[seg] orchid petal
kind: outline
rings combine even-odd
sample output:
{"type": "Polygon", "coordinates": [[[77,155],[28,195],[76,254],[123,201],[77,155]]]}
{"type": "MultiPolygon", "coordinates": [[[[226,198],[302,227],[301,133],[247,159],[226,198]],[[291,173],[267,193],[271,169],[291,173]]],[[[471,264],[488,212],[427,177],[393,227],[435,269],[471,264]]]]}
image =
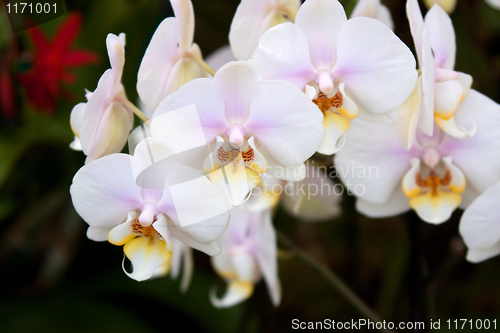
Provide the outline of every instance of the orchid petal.
{"type": "Polygon", "coordinates": [[[244,123],[248,116],[253,89],[257,82],[260,81],[260,76],[255,67],[246,62],[236,62],[224,66],[216,73],[214,78],[220,86],[224,97],[226,119],[231,124],[240,124],[244,123]]]}
{"type": "Polygon", "coordinates": [[[420,218],[428,223],[439,224],[448,220],[453,212],[459,205],[461,201],[461,197],[459,194],[451,192],[437,191],[436,195],[431,192],[429,192],[422,194],[410,199],[410,205],[417,213],[420,218]]]}
{"type": "Polygon", "coordinates": [[[129,273],[125,271],[128,276],[133,279],[139,281],[143,281],[152,277],[157,268],[165,264],[170,260],[171,254],[168,250],[165,242],[163,241],[156,235],[153,239],[146,237],[138,237],[126,243],[123,250],[128,259],[131,261],[133,268],[133,272],[129,273]]]}
{"type": "Polygon", "coordinates": [[[279,3],[272,3],[276,1],[262,0],[242,0],[237,9],[231,25],[229,36],[231,47],[237,59],[242,60],[248,60],[258,45],[259,40],[266,30],[278,24],[288,21],[293,21],[300,5],[300,0],[291,0],[279,1],[279,3]]]}
{"type": "Polygon", "coordinates": [[[435,91],[436,73],[433,53],[431,48],[427,26],[424,24],[418,33],[422,33],[422,47],[420,63],[421,75],[419,79],[420,99],[420,107],[418,124],[418,128],[431,137],[433,135],[434,123],[435,101],[435,91]]]}
{"type": "Polygon", "coordinates": [[[258,265],[266,283],[272,301],[274,306],[278,306],[281,300],[281,287],[278,276],[277,253],[277,246],[276,233],[272,224],[271,210],[265,210],[262,214],[259,226],[258,226],[255,237],[255,242],[256,251],[255,255],[258,265]]]}
{"type": "Polygon", "coordinates": [[[387,26],[392,30],[394,30],[394,24],[389,9],[385,6],[381,4],[380,0],[359,0],[353,10],[351,14],[351,18],[358,17],[368,17],[373,18],[383,23],[387,26]]]}
{"type": "Polygon", "coordinates": [[[324,129],[322,125],[322,115],[308,97],[290,83],[282,81],[262,81],[255,85],[251,100],[249,116],[245,124],[245,129],[254,136],[266,152],[273,156],[277,161],[285,165],[296,165],[303,162],[313,154],[320,144],[324,134],[324,129]],[[295,133],[303,133],[299,136],[295,133]]]}
{"type": "Polygon", "coordinates": [[[332,68],[336,60],[336,39],[340,29],[347,20],[344,9],[339,1],[321,0],[309,0],[302,4],[297,14],[295,22],[298,27],[303,31],[307,38],[309,44],[312,63],[319,69],[328,69],[332,68]]]}
{"type": "Polygon", "coordinates": [[[128,216],[126,221],[118,225],[111,230],[108,235],[108,240],[111,244],[119,246],[123,245],[130,241],[134,238],[140,236],[140,234],[134,232],[132,225],[136,221],[138,217],[136,212],[129,212],[128,216]]]}
{"type": "Polygon", "coordinates": [[[395,108],[403,103],[412,92],[417,81],[418,74],[415,68],[415,60],[410,50],[387,26],[373,19],[361,17],[351,19],[341,26],[337,39],[337,61],[332,71],[335,78],[345,83],[345,88],[359,107],[374,113],[383,113],[395,108]]]}
{"type": "Polygon", "coordinates": [[[435,101],[434,103],[435,115],[445,120],[449,120],[453,115],[458,105],[462,98],[462,85],[458,81],[454,80],[451,80],[443,82],[437,82],[435,85],[435,101]]]}
{"type": "Polygon", "coordinates": [[[167,228],[176,239],[187,245],[212,256],[220,254],[220,248],[215,239],[219,238],[224,232],[227,226],[228,218],[228,214],[222,214],[214,218],[195,224],[184,227],[181,227],[178,222],[160,213],[158,220],[165,219],[167,224],[167,228]]]}
{"type": "Polygon", "coordinates": [[[438,5],[434,5],[427,13],[425,17],[425,22],[428,27],[431,46],[434,53],[434,57],[436,61],[436,65],[440,68],[452,70],[455,65],[456,43],[455,38],[455,34],[451,19],[445,11],[438,5]]]}
{"type": "Polygon", "coordinates": [[[486,190],[493,183],[500,182],[500,154],[497,153],[500,149],[500,131],[498,131],[498,125],[500,122],[500,106],[489,98],[472,89],[467,96],[459,105],[453,118],[459,126],[472,122],[477,128],[474,137],[467,139],[457,139],[451,136],[446,136],[441,145],[441,150],[447,154],[453,157],[453,163],[464,173],[469,185],[476,189],[480,193],[486,190]]]}
{"type": "MultiPolygon", "coordinates": [[[[407,100],[403,104],[397,108],[398,116],[398,128],[400,129],[399,138],[400,142],[406,150],[410,150],[414,142],[417,128],[417,122],[419,115],[420,101],[419,86],[418,82],[414,90],[407,100]]],[[[419,83],[422,78],[419,78],[419,83]]]]}
{"type": "Polygon", "coordinates": [[[125,34],[122,33],[118,36],[110,33],[107,37],[106,42],[108,54],[114,75],[114,82],[116,87],[120,84],[123,70],[125,61],[125,52],[124,48],[125,44],[125,34]]]}
{"type": "Polygon", "coordinates": [[[355,118],[351,123],[351,127],[346,136],[346,142],[344,148],[337,152],[334,160],[337,173],[348,189],[362,199],[377,204],[383,204],[387,202],[397,188],[401,188],[401,180],[410,167],[410,161],[414,152],[405,150],[398,142],[398,129],[394,126],[382,124],[369,123],[355,118]]]}
{"type": "Polygon", "coordinates": [[[210,300],[213,306],[217,308],[225,308],[233,306],[242,302],[249,298],[253,294],[254,286],[251,281],[241,281],[237,280],[229,283],[226,292],[222,298],[218,299],[213,288],[210,294],[210,300]]]}
{"type": "Polygon", "coordinates": [[[177,47],[177,23],[176,18],[169,17],[162,21],[155,32],[145,53],[140,66],[138,74],[137,90],[141,99],[150,110],[155,110],[158,105],[171,91],[167,91],[167,86],[171,73],[173,67],[180,58],[177,47]]]}
{"type": "Polygon", "coordinates": [[[331,155],[339,151],[343,146],[345,142],[345,134],[348,130],[350,126],[350,122],[347,118],[340,114],[335,112],[327,111],[324,115],[324,119],[323,124],[325,128],[325,134],[322,142],[317,151],[322,154],[327,155],[331,155]]]}
{"type": "Polygon", "coordinates": [[[498,202],[500,202],[500,183],[489,188],[470,205],[465,211],[461,219],[459,229],[464,241],[468,248],[467,260],[474,262],[479,262],[500,254],[500,216],[498,208],[498,202]]]}
{"type": "Polygon", "coordinates": [[[91,226],[95,228],[112,228],[124,222],[127,218],[129,212],[133,211],[142,205],[142,201],[141,188],[136,185],[132,170],[132,165],[131,156],[122,154],[115,154],[103,157],[83,167],[78,171],[73,179],[73,183],[70,188],[70,191],[74,206],[79,215],[91,226]]]}
{"type": "Polygon", "coordinates": [[[174,13],[177,23],[177,38],[181,51],[187,51],[193,42],[194,30],[195,23],[194,20],[194,13],[192,4],[190,0],[170,0],[174,13]]]}
{"type": "MultiPolygon", "coordinates": [[[[220,134],[224,133],[229,125],[225,117],[224,108],[224,96],[221,88],[214,79],[200,78],[187,83],[180,88],[173,94],[169,95],[158,107],[155,113],[151,126],[154,137],[160,138],[170,145],[177,144],[180,138],[190,141],[190,135],[186,136],[187,133],[194,133],[194,138],[198,138],[198,133],[202,130],[207,143],[213,142],[220,134]],[[179,112],[178,110],[194,104],[197,115],[189,113],[179,112]]],[[[192,148],[192,144],[187,144],[192,148]]]]}
{"type": "Polygon", "coordinates": [[[411,209],[408,198],[405,195],[400,187],[391,195],[391,196],[385,203],[381,204],[374,203],[370,201],[365,200],[361,197],[356,199],[356,209],[361,213],[368,217],[373,218],[385,218],[399,215],[411,209]]]}
{"type": "Polygon", "coordinates": [[[298,26],[291,23],[284,23],[268,30],[259,41],[259,45],[253,54],[250,62],[255,65],[265,80],[285,80],[295,85],[302,90],[306,84],[314,79],[316,75],[316,70],[311,62],[311,58],[309,50],[309,43],[304,33],[298,26]]]}
{"type": "Polygon", "coordinates": [[[407,0],[406,7],[407,16],[409,21],[411,34],[413,37],[414,42],[418,60],[419,64],[423,63],[422,59],[423,41],[422,36],[424,35],[420,32],[424,29],[420,27],[424,24],[424,20],[417,0],[407,0]]]}

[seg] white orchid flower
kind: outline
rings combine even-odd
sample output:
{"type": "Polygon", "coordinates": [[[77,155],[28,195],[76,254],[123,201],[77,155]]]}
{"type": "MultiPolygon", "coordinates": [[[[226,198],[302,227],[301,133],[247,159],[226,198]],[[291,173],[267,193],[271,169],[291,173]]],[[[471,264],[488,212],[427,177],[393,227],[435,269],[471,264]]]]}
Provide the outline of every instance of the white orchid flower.
{"type": "Polygon", "coordinates": [[[394,25],[391,14],[389,10],[386,6],[382,4],[380,0],[359,0],[353,10],[351,14],[351,18],[358,17],[370,17],[375,19],[383,23],[387,26],[392,30],[394,30],[394,25]]]}
{"type": "Polygon", "coordinates": [[[256,69],[247,62],[233,62],[222,67],[213,78],[204,78],[191,81],[166,98],[156,110],[150,126],[152,136],[159,139],[181,151],[198,146],[204,150],[203,168],[213,182],[222,189],[227,188],[225,178],[228,183],[229,198],[233,205],[242,203],[251,189],[258,183],[260,173],[267,172],[282,179],[297,180],[303,179],[305,175],[305,161],[313,154],[321,142],[324,131],[322,124],[322,118],[315,106],[301,91],[291,84],[283,81],[262,81],[256,69]],[[184,112],[172,112],[184,107],[188,109],[184,112]],[[207,144],[210,144],[211,151],[207,152],[207,144]],[[194,105],[196,110],[187,110],[194,105]]]}
{"type": "Polygon", "coordinates": [[[268,29],[281,23],[288,22],[293,22],[301,4],[301,0],[242,0],[237,9],[230,28],[229,39],[232,50],[238,60],[248,60],[257,46],[260,38],[268,29]]]}
{"type": "Polygon", "coordinates": [[[139,281],[151,278],[157,271],[164,269],[171,257],[173,244],[170,240],[169,234],[185,244],[211,255],[220,254],[220,249],[215,240],[225,232],[229,217],[227,212],[228,206],[222,193],[202,174],[189,167],[170,163],[168,157],[172,155],[160,141],[149,138],[140,142],[136,147],[134,156],[119,154],[108,155],[84,166],[75,175],[70,191],[75,209],[89,225],[87,235],[91,240],[100,241],[106,240],[116,245],[124,245],[124,253],[131,262],[133,267],[132,273],[126,273],[132,278],[139,281]]]}
{"type": "Polygon", "coordinates": [[[332,154],[340,149],[344,134],[348,130],[350,120],[361,114],[365,117],[375,118],[381,121],[390,121],[395,119],[395,108],[404,102],[413,90],[418,76],[415,67],[415,60],[410,50],[389,28],[377,20],[365,17],[359,17],[348,20],[341,4],[336,0],[308,0],[300,7],[294,24],[284,23],[268,30],[261,38],[259,44],[250,61],[255,64],[264,79],[281,79],[292,83],[305,92],[318,106],[324,116],[324,125],[326,132],[324,139],[317,151],[323,154],[332,154]]]}
{"type": "Polygon", "coordinates": [[[168,17],[162,21],[155,32],[145,53],[140,66],[138,74],[137,90],[142,101],[149,110],[155,110],[158,105],[165,97],[179,88],[185,83],[193,79],[208,76],[207,70],[203,67],[204,62],[199,46],[193,42],[194,32],[194,14],[191,0],[170,0],[176,17],[168,17]]]}
{"type": "Polygon", "coordinates": [[[436,121],[440,128],[449,134],[461,138],[474,136],[475,131],[474,127],[468,130],[457,125],[454,116],[456,110],[459,104],[467,95],[471,87],[472,79],[470,75],[454,71],[456,46],[454,29],[450,18],[440,6],[434,5],[423,20],[417,0],[407,0],[407,13],[414,41],[421,73],[413,94],[398,110],[400,118],[401,133],[400,140],[406,149],[410,149],[415,137],[416,128],[431,136],[436,121]]]}
{"type": "Polygon", "coordinates": [[[494,183],[500,181],[500,156],[498,152],[500,148],[500,106],[485,96],[472,90],[459,106],[455,114],[456,121],[459,125],[476,122],[478,131],[472,139],[458,139],[442,131],[436,126],[432,138],[419,130],[415,142],[410,151],[405,150],[397,141],[398,131],[395,126],[357,121],[349,133],[350,135],[343,150],[336,155],[335,164],[341,178],[351,192],[357,196],[357,210],[370,217],[383,217],[394,216],[413,208],[423,221],[436,224],[446,221],[457,207],[465,208],[481,193],[494,183]]]}
{"type": "Polygon", "coordinates": [[[497,183],[488,189],[471,204],[465,211],[461,219],[459,229],[466,246],[468,247],[467,260],[475,263],[483,261],[500,254],[500,210],[497,208],[500,201],[500,183],[497,183]]]}
{"type": "Polygon", "coordinates": [[[275,231],[272,223],[270,210],[251,212],[234,207],[230,212],[231,217],[229,225],[225,233],[219,240],[221,248],[221,255],[211,258],[212,266],[217,273],[229,283],[223,298],[218,299],[213,289],[210,295],[210,299],[213,305],[220,308],[233,306],[247,299],[253,294],[254,286],[263,277],[267,285],[270,297],[275,306],[279,305],[281,298],[281,287],[278,277],[277,252],[277,243],[275,231]]]}
{"type": "Polygon", "coordinates": [[[124,52],[125,36],[122,32],[119,36],[112,34],[107,35],[106,43],[111,66],[100,78],[97,88],[93,93],[87,92],[88,102],[76,105],[71,112],[70,123],[75,136],[75,141],[69,146],[76,150],[82,150],[87,156],[86,163],[109,154],[120,152],[126,143],[129,133],[133,126],[133,113],[126,105],[128,101],[121,81],[125,58],[124,52]]]}

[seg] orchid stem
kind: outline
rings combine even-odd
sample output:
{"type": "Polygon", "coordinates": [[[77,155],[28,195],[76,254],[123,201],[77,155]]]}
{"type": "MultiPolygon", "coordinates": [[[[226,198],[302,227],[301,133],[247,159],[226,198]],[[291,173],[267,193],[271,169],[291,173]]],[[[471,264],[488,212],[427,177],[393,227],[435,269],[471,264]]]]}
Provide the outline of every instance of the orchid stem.
{"type": "Polygon", "coordinates": [[[120,97],[115,97],[117,101],[118,102],[122,104],[125,108],[131,111],[142,121],[146,124],[148,125],[148,123],[150,120],[144,113],[126,98],[120,97]]]}
{"type": "MultiPolygon", "coordinates": [[[[277,234],[278,240],[286,246],[290,248],[297,257],[306,263],[323,276],[332,286],[336,290],[354,307],[364,316],[374,322],[382,322],[382,320],[359,296],[338,276],[330,269],[320,263],[315,259],[299,248],[286,236],[279,232],[277,234]]],[[[380,329],[381,332],[394,333],[394,331],[386,329],[380,329]]]]}

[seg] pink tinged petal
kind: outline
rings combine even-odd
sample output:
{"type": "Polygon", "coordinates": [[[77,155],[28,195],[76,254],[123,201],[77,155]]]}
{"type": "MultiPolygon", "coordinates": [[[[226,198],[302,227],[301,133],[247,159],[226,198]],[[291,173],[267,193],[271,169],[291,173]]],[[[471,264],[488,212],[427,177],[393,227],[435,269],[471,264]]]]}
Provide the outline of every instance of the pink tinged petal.
{"type": "Polygon", "coordinates": [[[358,17],[368,17],[373,18],[383,23],[387,26],[392,30],[394,30],[394,24],[389,9],[385,6],[381,4],[380,0],[359,0],[356,5],[351,14],[351,18],[358,17]]]}
{"type": "Polygon", "coordinates": [[[233,62],[224,66],[215,74],[214,79],[221,88],[224,98],[225,115],[229,124],[240,124],[244,123],[248,116],[253,89],[257,82],[260,81],[260,76],[255,67],[246,62],[233,62]]]}
{"type": "Polygon", "coordinates": [[[303,3],[298,12],[296,18],[295,23],[303,31],[307,38],[310,48],[311,59],[316,68],[321,69],[331,69],[335,63],[336,57],[336,43],[337,35],[341,27],[347,20],[344,9],[339,1],[323,0],[309,0],[303,3]]]}
{"type": "Polygon", "coordinates": [[[414,42],[419,64],[423,63],[422,55],[423,45],[422,33],[423,29],[420,27],[424,24],[424,20],[422,16],[418,2],[418,0],[408,0],[406,4],[406,9],[407,15],[410,25],[410,30],[413,37],[414,42]]]}
{"type": "Polygon", "coordinates": [[[197,171],[188,167],[178,167],[170,173],[169,176],[179,180],[182,179],[183,181],[169,187],[176,214],[180,227],[184,227],[205,221],[220,215],[228,215],[228,206],[223,195],[207,178],[197,171]]]}
{"type": "Polygon", "coordinates": [[[195,23],[194,20],[194,13],[192,4],[190,0],[170,0],[174,13],[177,23],[177,30],[179,45],[181,50],[184,51],[188,50],[191,45],[193,41],[195,23]]]}
{"type": "Polygon", "coordinates": [[[434,114],[436,73],[434,59],[430,43],[427,26],[424,23],[421,27],[422,31],[418,30],[422,35],[422,43],[421,57],[419,61],[420,63],[421,74],[419,78],[420,100],[420,107],[418,124],[418,128],[428,135],[432,137],[434,125],[434,114]]]}
{"type": "Polygon", "coordinates": [[[217,49],[207,56],[206,60],[206,63],[216,71],[217,71],[223,66],[228,63],[232,61],[236,61],[237,60],[232,51],[230,46],[228,44],[217,49]]]}
{"type": "Polygon", "coordinates": [[[425,22],[428,27],[431,46],[434,53],[437,67],[451,70],[454,68],[455,62],[456,47],[455,34],[451,19],[445,11],[438,5],[434,5],[428,12],[425,17],[425,22]]]}
{"type": "MultiPolygon", "coordinates": [[[[153,138],[163,141],[172,154],[178,154],[198,147],[205,146],[214,139],[210,137],[207,139],[205,130],[202,124],[198,110],[195,104],[191,104],[174,110],[162,113],[157,113],[150,123],[150,130],[153,138]]],[[[167,104],[166,100],[158,109],[162,111],[167,104]]]]}
{"type": "Polygon", "coordinates": [[[155,32],[147,49],[141,63],[138,74],[137,90],[141,99],[150,110],[155,110],[158,105],[171,91],[166,90],[170,78],[172,69],[176,62],[180,59],[180,55],[178,51],[177,26],[176,18],[169,17],[162,21],[155,32]]]}
{"type": "Polygon", "coordinates": [[[448,220],[455,209],[460,205],[461,197],[459,194],[452,192],[447,192],[438,190],[437,193],[428,192],[413,198],[410,201],[410,205],[417,213],[420,218],[426,222],[434,224],[439,224],[448,220]]]}
{"type": "Polygon", "coordinates": [[[268,80],[284,80],[289,82],[301,89],[309,82],[314,80],[317,72],[311,61],[308,42],[304,33],[298,26],[291,23],[284,23],[268,30],[259,41],[259,45],[251,57],[250,62],[256,66],[263,79],[268,80]]]}
{"type": "Polygon", "coordinates": [[[124,247],[124,252],[127,258],[131,261],[133,268],[132,273],[125,272],[131,278],[138,281],[143,281],[151,278],[157,269],[168,262],[171,257],[171,251],[168,250],[165,241],[161,240],[159,236],[155,234],[154,238],[146,237],[138,237],[126,243],[124,247]]]}
{"type": "Polygon", "coordinates": [[[324,115],[324,119],[323,123],[325,130],[325,134],[322,142],[317,151],[322,154],[327,155],[331,155],[337,152],[344,146],[345,142],[345,134],[350,127],[350,123],[349,119],[338,113],[330,111],[326,111],[324,115]]]}
{"type": "Polygon", "coordinates": [[[334,159],[336,172],[348,189],[359,197],[367,201],[378,204],[387,203],[394,191],[401,187],[401,180],[411,166],[410,160],[418,151],[417,147],[407,152],[398,141],[398,130],[396,126],[366,122],[355,118],[351,123],[351,127],[347,133],[345,146],[336,154],[334,159]]]}
{"type": "Polygon", "coordinates": [[[452,80],[442,82],[437,82],[435,85],[435,101],[434,103],[435,115],[445,120],[449,120],[453,115],[458,105],[462,98],[462,85],[458,81],[452,80]]]}
{"type": "Polygon", "coordinates": [[[122,74],[124,66],[125,58],[124,41],[125,43],[125,34],[120,34],[120,37],[110,33],[107,37],[106,42],[107,50],[113,72],[115,76],[114,77],[115,86],[118,86],[121,81],[122,74]]]}
{"type": "Polygon", "coordinates": [[[127,219],[128,213],[137,209],[142,206],[143,202],[141,192],[141,188],[136,185],[134,176],[132,170],[132,161],[130,155],[118,154],[113,154],[97,160],[81,168],[76,174],[70,189],[74,207],[81,217],[91,226],[95,228],[112,228],[122,223],[127,219]]]}
{"type": "Polygon", "coordinates": [[[340,187],[335,185],[332,179],[327,176],[319,167],[312,167],[308,165],[306,178],[302,181],[298,182],[291,193],[285,191],[282,201],[285,209],[292,214],[307,222],[324,221],[335,217],[339,215],[341,211],[339,203],[341,199],[340,195],[341,191],[340,187]]]}
{"type": "Polygon", "coordinates": [[[229,125],[225,117],[224,96],[221,88],[214,79],[202,78],[188,82],[174,93],[170,95],[160,104],[155,112],[154,123],[156,118],[162,116],[157,128],[153,136],[160,138],[170,145],[173,143],[178,144],[179,138],[185,138],[187,133],[192,133],[188,130],[195,130],[195,138],[198,138],[199,126],[202,128],[206,142],[213,142],[217,137],[225,132],[229,125]],[[184,115],[175,110],[195,104],[197,117],[194,117],[191,113],[184,115]],[[176,111],[171,115],[167,114],[176,111]]]}
{"type": "Polygon", "coordinates": [[[324,128],[322,124],[323,118],[316,105],[298,89],[289,83],[281,81],[265,81],[256,83],[251,99],[249,116],[244,126],[247,131],[256,139],[267,153],[273,156],[275,160],[284,165],[297,165],[304,162],[314,153],[321,143],[324,133],[324,128]],[[300,137],[297,133],[301,133],[300,137]]]}
{"type": "Polygon", "coordinates": [[[498,204],[500,201],[500,184],[496,184],[489,188],[470,205],[465,211],[461,219],[459,229],[464,241],[468,248],[467,260],[474,262],[479,262],[500,254],[500,212],[498,209],[498,204]]]}
{"type": "Polygon", "coordinates": [[[379,114],[394,109],[405,101],[412,92],[417,81],[418,74],[415,68],[415,60],[410,50],[388,27],[374,19],[359,17],[346,22],[339,31],[337,39],[337,61],[332,71],[337,81],[345,83],[345,88],[352,96],[355,103],[367,111],[379,114]]]}
{"type": "Polygon", "coordinates": [[[356,209],[361,213],[368,217],[373,218],[385,218],[399,215],[411,209],[408,198],[404,194],[400,186],[391,196],[385,203],[381,204],[374,203],[363,199],[359,197],[356,202],[356,209]]]}
{"type": "MultiPolygon", "coordinates": [[[[407,100],[403,104],[397,108],[398,116],[398,125],[397,125],[400,130],[399,135],[399,140],[400,142],[406,150],[410,150],[415,140],[418,120],[419,115],[420,101],[420,96],[419,83],[417,83],[414,90],[407,100]]],[[[420,77],[419,80],[420,83],[420,77]]]]}
{"type": "Polygon", "coordinates": [[[233,306],[242,302],[248,299],[253,293],[254,287],[253,282],[249,281],[243,281],[238,280],[230,282],[224,295],[220,299],[217,297],[215,289],[212,289],[210,293],[210,300],[213,306],[217,308],[225,308],[233,306]]]}
{"type": "Polygon", "coordinates": [[[458,125],[466,124],[472,122],[477,126],[477,131],[473,137],[465,140],[461,139],[456,139],[450,136],[445,136],[441,148],[444,152],[453,157],[453,162],[464,174],[469,184],[479,192],[483,192],[493,184],[500,181],[500,154],[496,153],[500,150],[500,132],[498,129],[500,122],[500,106],[489,98],[472,89],[467,96],[459,105],[454,117],[453,117],[458,125]]]}

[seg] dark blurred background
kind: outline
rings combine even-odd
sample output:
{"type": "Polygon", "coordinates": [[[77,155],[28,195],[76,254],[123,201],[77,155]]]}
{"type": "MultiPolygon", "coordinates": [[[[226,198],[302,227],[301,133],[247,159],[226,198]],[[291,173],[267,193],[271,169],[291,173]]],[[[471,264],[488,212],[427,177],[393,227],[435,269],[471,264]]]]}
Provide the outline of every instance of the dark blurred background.
{"type": "MultiPolygon", "coordinates": [[[[80,33],[75,38],[72,47],[94,52],[100,61],[70,70],[76,78],[55,101],[54,108],[40,107],[36,99],[29,99],[21,77],[32,69],[36,60],[35,46],[27,31],[12,34],[4,13],[0,13],[0,120],[0,332],[162,332],[181,329],[202,332],[288,332],[293,318],[303,321],[321,321],[327,318],[342,322],[363,317],[333,289],[322,276],[294,256],[282,255],[279,261],[279,273],[283,291],[282,304],[276,308],[272,306],[263,281],[257,285],[254,295],[247,302],[229,309],[217,310],[208,301],[210,288],[224,289],[225,284],[212,270],[208,256],[196,251],[194,276],[187,293],[179,292],[180,281],[166,277],[139,283],[128,278],[122,271],[123,250],[106,242],[98,243],[85,238],[86,224],[74,211],[69,193],[72,177],[84,162],[84,155],[67,148],[73,138],[68,117],[74,104],[85,101],[84,89],[94,90],[101,75],[109,66],[105,43],[106,34],[124,32],[127,38],[125,67],[123,81],[129,100],[137,100],[136,77],[143,54],[156,27],[165,17],[173,15],[169,2],[154,0],[64,0],[68,14],[38,27],[50,39],[71,13],[80,13],[83,20],[80,33]]],[[[447,319],[498,319],[500,323],[500,257],[478,264],[467,263],[464,258],[465,248],[458,233],[459,211],[446,223],[436,226],[421,222],[411,213],[389,219],[371,220],[356,213],[353,198],[346,195],[342,203],[343,213],[338,219],[317,223],[304,223],[279,208],[275,217],[275,227],[305,251],[333,270],[383,318],[394,322],[420,318],[447,319]]],[[[452,17],[457,35],[457,59],[456,70],[471,74],[474,79],[473,88],[500,102],[500,12],[486,5],[483,0],[459,0],[452,17]]],[[[205,56],[227,43],[230,24],[239,0],[193,0],[196,19],[195,42],[199,44],[205,56]]],[[[393,15],[397,35],[413,50],[403,0],[383,0],[393,15]]],[[[356,1],[341,1],[349,14],[356,1]]],[[[318,162],[331,165],[331,158],[319,158],[318,162]]]]}

